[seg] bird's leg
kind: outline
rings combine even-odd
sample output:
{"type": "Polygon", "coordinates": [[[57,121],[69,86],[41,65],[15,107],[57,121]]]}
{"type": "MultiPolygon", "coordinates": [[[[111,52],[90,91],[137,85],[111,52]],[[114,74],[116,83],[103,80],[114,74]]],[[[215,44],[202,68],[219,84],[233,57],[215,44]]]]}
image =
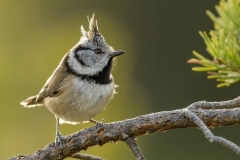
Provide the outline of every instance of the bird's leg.
{"type": "Polygon", "coordinates": [[[102,122],[99,122],[93,119],[90,119],[89,122],[91,122],[97,125],[96,126],[96,127],[101,129],[104,130],[104,126],[105,122],[103,118],[102,117],[102,122]]]}
{"type": "Polygon", "coordinates": [[[63,147],[63,139],[60,132],[59,131],[59,117],[56,116],[56,133],[55,144],[57,147],[59,141],[59,149],[62,149],[63,147]]]}

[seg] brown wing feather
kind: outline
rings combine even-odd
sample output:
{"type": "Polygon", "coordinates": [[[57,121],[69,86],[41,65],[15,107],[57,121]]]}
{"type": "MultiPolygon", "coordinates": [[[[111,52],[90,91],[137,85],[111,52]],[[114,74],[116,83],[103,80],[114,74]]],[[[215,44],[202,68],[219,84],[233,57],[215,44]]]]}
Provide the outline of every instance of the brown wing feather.
{"type": "Polygon", "coordinates": [[[65,65],[67,58],[67,54],[66,54],[61,61],[59,65],[55,70],[51,76],[47,81],[41,90],[38,95],[30,97],[20,103],[22,105],[26,107],[33,107],[37,106],[44,105],[44,100],[46,97],[50,97],[54,96],[58,93],[62,83],[62,82],[71,74],[67,72],[67,69],[65,65]]]}
{"type": "Polygon", "coordinates": [[[36,102],[39,103],[41,103],[44,99],[46,97],[50,97],[54,96],[58,93],[62,83],[69,75],[67,72],[64,72],[64,67],[63,69],[60,65],[54,72],[53,74],[46,83],[43,88],[38,95],[36,102]]]}

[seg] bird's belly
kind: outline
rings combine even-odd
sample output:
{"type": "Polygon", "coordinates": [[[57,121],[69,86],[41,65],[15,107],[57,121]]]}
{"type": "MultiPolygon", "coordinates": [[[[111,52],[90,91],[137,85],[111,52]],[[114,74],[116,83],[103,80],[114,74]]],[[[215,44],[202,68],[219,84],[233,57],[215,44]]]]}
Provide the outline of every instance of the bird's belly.
{"type": "Polygon", "coordinates": [[[115,90],[115,86],[114,82],[104,85],[92,83],[84,81],[77,79],[65,83],[61,89],[60,87],[60,94],[55,97],[49,97],[45,102],[46,107],[53,113],[60,118],[60,123],[77,123],[87,121],[99,114],[107,105],[111,99],[113,95],[115,90]]]}

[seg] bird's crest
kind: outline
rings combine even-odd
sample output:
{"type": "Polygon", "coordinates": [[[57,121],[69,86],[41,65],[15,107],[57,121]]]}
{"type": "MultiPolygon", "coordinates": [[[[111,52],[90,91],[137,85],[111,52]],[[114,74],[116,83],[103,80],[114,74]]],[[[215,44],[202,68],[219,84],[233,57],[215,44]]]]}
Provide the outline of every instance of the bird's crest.
{"type": "Polygon", "coordinates": [[[94,15],[95,17],[94,13],[90,20],[89,21],[89,17],[88,16],[89,27],[89,31],[86,31],[83,27],[82,25],[81,28],[81,32],[83,37],[85,37],[90,40],[91,39],[92,39],[98,34],[99,34],[98,26],[97,21],[97,19],[96,21],[94,15]]]}

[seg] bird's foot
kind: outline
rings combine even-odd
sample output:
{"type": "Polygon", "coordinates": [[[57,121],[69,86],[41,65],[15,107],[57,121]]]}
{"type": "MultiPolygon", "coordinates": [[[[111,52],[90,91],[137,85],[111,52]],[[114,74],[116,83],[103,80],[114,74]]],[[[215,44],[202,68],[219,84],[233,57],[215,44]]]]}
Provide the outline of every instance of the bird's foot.
{"type": "Polygon", "coordinates": [[[98,131],[104,130],[104,126],[105,122],[103,118],[102,117],[102,122],[99,122],[95,120],[91,119],[89,121],[95,124],[96,124],[96,128],[100,130],[98,131]]]}
{"type": "Polygon", "coordinates": [[[55,141],[55,145],[58,150],[62,150],[63,148],[63,138],[60,132],[58,131],[57,130],[55,141]]]}

